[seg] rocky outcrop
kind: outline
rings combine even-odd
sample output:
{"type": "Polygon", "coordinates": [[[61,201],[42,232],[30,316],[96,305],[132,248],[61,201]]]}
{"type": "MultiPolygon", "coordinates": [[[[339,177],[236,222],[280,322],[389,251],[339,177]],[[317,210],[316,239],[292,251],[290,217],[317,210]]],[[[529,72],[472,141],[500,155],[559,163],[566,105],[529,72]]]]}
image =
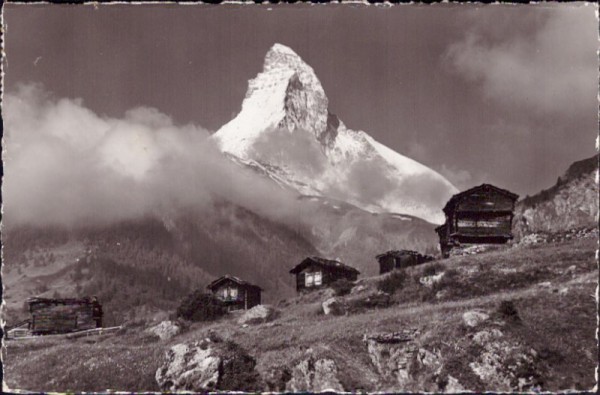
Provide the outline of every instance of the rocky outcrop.
{"type": "Polygon", "coordinates": [[[477,311],[469,311],[464,313],[462,317],[465,324],[469,327],[475,327],[485,321],[489,318],[489,315],[485,313],[477,311]]]}
{"type": "Polygon", "coordinates": [[[366,343],[368,352],[372,362],[378,373],[384,381],[392,383],[398,387],[404,389],[410,380],[409,367],[418,348],[413,341],[417,331],[415,330],[405,330],[397,332],[372,334],[365,335],[363,339],[366,343]]]}
{"type": "Polygon", "coordinates": [[[378,385],[379,389],[388,392],[460,392],[465,390],[459,381],[446,373],[444,357],[439,351],[431,350],[422,346],[419,341],[420,333],[417,329],[407,329],[400,331],[387,333],[369,334],[364,336],[368,352],[375,369],[379,375],[381,380],[378,385]]]}
{"type": "Polygon", "coordinates": [[[148,329],[147,331],[152,334],[159,337],[162,340],[168,340],[172,338],[181,332],[182,328],[176,322],[170,321],[162,321],[157,325],[148,329]]]}
{"type": "Polygon", "coordinates": [[[164,364],[157,371],[155,375],[155,379],[162,391],[211,391],[217,389],[221,359],[216,350],[210,345],[210,341],[206,340],[202,342],[187,345],[185,344],[178,344],[172,347],[167,351],[164,364]]]}
{"type": "Polygon", "coordinates": [[[468,364],[471,369],[489,389],[496,391],[525,391],[530,390],[535,380],[535,353],[526,349],[521,345],[504,337],[503,333],[498,329],[485,329],[474,334],[473,341],[483,349],[473,362],[468,364]]]}
{"type": "Polygon", "coordinates": [[[343,392],[344,389],[338,378],[338,370],[336,364],[332,359],[324,358],[318,358],[310,356],[296,365],[291,372],[291,378],[286,386],[286,391],[297,392],[322,392],[326,391],[337,392],[343,392]]]}
{"type": "Polygon", "coordinates": [[[256,361],[237,345],[231,342],[215,342],[208,339],[188,344],[178,344],[170,348],[166,353],[164,363],[156,370],[155,378],[158,385],[162,391],[187,391],[202,392],[220,390],[232,390],[253,391],[259,389],[259,379],[255,369],[256,361]]]}
{"type": "Polygon", "coordinates": [[[574,228],[563,231],[559,231],[551,233],[545,232],[530,233],[521,237],[518,243],[514,244],[515,247],[536,245],[548,243],[564,242],[570,240],[590,238],[598,238],[598,226],[587,226],[589,227],[574,228]]]}
{"type": "Polygon", "coordinates": [[[248,310],[238,319],[238,323],[244,325],[244,324],[251,325],[259,324],[268,322],[272,320],[277,316],[277,312],[272,306],[264,305],[258,305],[248,310]]]}
{"type": "Polygon", "coordinates": [[[517,203],[513,225],[513,231],[518,241],[530,233],[554,233],[576,228],[589,227],[597,227],[598,215],[598,155],[586,160],[574,163],[554,186],[535,195],[524,199],[517,203]]]}

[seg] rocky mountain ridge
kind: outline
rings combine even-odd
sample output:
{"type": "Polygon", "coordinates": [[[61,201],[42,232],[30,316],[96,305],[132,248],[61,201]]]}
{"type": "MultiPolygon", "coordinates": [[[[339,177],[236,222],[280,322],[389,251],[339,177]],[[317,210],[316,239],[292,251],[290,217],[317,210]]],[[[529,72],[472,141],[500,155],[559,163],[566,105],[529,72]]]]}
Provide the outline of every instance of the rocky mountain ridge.
{"type": "Polygon", "coordinates": [[[555,185],[532,196],[524,198],[516,204],[513,232],[516,238],[520,239],[529,234],[542,232],[547,233],[555,233],[577,228],[597,227],[598,221],[599,192],[598,187],[598,154],[590,158],[573,163],[563,175],[559,177],[555,185]]]}

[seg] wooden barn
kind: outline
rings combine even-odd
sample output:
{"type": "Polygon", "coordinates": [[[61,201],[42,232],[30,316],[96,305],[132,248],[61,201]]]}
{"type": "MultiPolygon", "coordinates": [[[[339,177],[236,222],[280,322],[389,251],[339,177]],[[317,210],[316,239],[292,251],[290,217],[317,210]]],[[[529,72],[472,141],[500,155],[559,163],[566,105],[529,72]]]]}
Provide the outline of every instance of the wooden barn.
{"type": "Polygon", "coordinates": [[[290,271],[290,273],[296,275],[296,288],[298,292],[321,288],[329,285],[337,280],[344,279],[351,281],[356,281],[360,272],[352,267],[335,260],[329,260],[318,257],[308,257],[290,271]]]}
{"type": "Polygon", "coordinates": [[[66,333],[103,327],[102,326],[102,308],[96,297],[88,297],[80,299],[70,298],[43,298],[35,297],[27,300],[31,316],[29,324],[29,328],[32,334],[37,335],[41,334],[66,333]]]}
{"type": "Polygon", "coordinates": [[[392,250],[383,254],[377,255],[376,258],[380,266],[380,274],[384,274],[393,270],[421,264],[435,259],[431,256],[421,254],[416,251],[406,250],[392,250]]]}
{"type": "Polygon", "coordinates": [[[249,309],[257,305],[261,304],[261,295],[262,289],[258,286],[249,283],[234,276],[226,275],[217,279],[208,285],[207,288],[218,298],[223,301],[229,310],[249,309]]]}
{"type": "Polygon", "coordinates": [[[455,195],[449,200],[443,209],[446,219],[444,224],[436,228],[440,241],[440,245],[443,257],[448,257],[451,249],[462,244],[498,244],[505,243],[512,238],[512,222],[515,205],[518,195],[508,191],[489,184],[483,184],[455,195]]]}

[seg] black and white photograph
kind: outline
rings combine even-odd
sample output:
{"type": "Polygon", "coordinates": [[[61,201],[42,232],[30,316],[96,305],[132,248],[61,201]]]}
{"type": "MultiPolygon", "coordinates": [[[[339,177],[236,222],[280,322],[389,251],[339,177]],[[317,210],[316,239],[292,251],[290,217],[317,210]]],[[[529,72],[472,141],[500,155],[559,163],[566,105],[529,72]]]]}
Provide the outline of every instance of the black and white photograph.
{"type": "Polygon", "coordinates": [[[401,4],[356,2],[316,3],[14,3],[2,5],[2,359],[4,393],[212,392],[279,393],[549,393],[596,391],[598,366],[598,255],[599,7],[593,2],[510,4],[457,3],[401,4]]]}

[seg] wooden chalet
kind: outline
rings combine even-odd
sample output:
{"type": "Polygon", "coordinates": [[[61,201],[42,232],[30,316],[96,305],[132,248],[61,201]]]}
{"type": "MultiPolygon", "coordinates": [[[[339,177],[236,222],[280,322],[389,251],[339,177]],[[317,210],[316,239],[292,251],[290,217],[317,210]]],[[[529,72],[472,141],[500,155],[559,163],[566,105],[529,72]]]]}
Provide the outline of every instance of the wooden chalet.
{"type": "Polygon", "coordinates": [[[318,257],[308,257],[290,271],[290,273],[296,275],[296,288],[298,292],[321,288],[325,287],[338,280],[343,279],[350,281],[356,281],[360,272],[354,268],[338,261],[325,259],[318,257]]]}
{"type": "Polygon", "coordinates": [[[226,275],[217,279],[208,285],[207,288],[226,305],[229,310],[249,309],[257,305],[261,304],[261,294],[262,290],[259,286],[251,284],[234,276],[226,275]]]}
{"type": "Polygon", "coordinates": [[[66,333],[103,327],[102,326],[102,319],[103,313],[102,308],[96,297],[88,297],[79,299],[71,298],[44,298],[34,297],[27,300],[31,317],[29,323],[29,329],[33,335],[43,334],[66,333]]]}
{"type": "Polygon", "coordinates": [[[383,254],[377,255],[376,258],[380,266],[380,274],[384,274],[393,270],[421,264],[435,259],[431,256],[421,254],[415,251],[407,250],[392,250],[383,254]]]}
{"type": "Polygon", "coordinates": [[[440,245],[443,257],[448,257],[451,249],[462,244],[498,244],[505,243],[512,238],[512,222],[515,205],[518,195],[508,191],[489,184],[483,184],[452,196],[443,209],[446,219],[444,224],[436,228],[440,241],[440,245]]]}

